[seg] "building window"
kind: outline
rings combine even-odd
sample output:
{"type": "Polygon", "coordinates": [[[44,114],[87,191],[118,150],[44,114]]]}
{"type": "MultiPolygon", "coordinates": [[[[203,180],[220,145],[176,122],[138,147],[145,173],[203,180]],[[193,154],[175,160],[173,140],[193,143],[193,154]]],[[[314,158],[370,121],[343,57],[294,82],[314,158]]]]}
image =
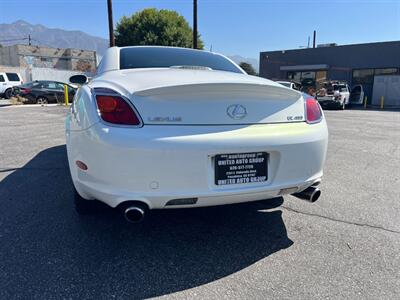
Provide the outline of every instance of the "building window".
{"type": "Polygon", "coordinates": [[[322,88],[324,83],[327,79],[327,71],[317,71],[316,74],[316,88],[318,89],[322,88]]]}
{"type": "Polygon", "coordinates": [[[309,71],[307,72],[301,72],[301,78],[304,79],[315,79],[315,72],[313,71],[309,71]]]}
{"type": "Polygon", "coordinates": [[[361,69],[359,70],[353,70],[353,78],[352,83],[355,84],[371,84],[373,83],[374,71],[373,69],[361,69]]]}
{"type": "Polygon", "coordinates": [[[300,82],[304,79],[315,79],[316,77],[316,72],[314,71],[306,71],[300,72],[294,71],[296,72],[288,72],[287,74],[287,78],[294,81],[300,82]]]}
{"type": "Polygon", "coordinates": [[[309,88],[316,89],[318,89],[322,87],[327,78],[327,71],[325,70],[320,70],[318,71],[307,71],[299,72],[295,71],[289,72],[287,74],[287,78],[290,80],[298,82],[304,87],[304,91],[311,93],[311,91],[309,91],[309,88]]]}
{"type": "Polygon", "coordinates": [[[394,68],[384,68],[380,69],[375,69],[374,71],[374,75],[394,75],[398,73],[398,69],[394,68]]]}
{"type": "Polygon", "coordinates": [[[288,72],[287,74],[287,78],[294,81],[300,82],[301,80],[301,72],[288,72]]]}
{"type": "Polygon", "coordinates": [[[377,75],[393,75],[398,74],[399,70],[396,68],[380,68],[378,69],[365,69],[353,70],[353,78],[352,83],[355,84],[373,84],[374,76],[377,75]]]}

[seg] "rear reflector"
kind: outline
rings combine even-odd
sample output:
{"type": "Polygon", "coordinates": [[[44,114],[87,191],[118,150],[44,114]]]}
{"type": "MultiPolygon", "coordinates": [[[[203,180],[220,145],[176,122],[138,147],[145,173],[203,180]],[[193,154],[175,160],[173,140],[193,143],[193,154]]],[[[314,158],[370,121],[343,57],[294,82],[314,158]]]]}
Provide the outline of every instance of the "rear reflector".
{"type": "Polygon", "coordinates": [[[85,172],[88,168],[86,164],[79,160],[77,160],[76,163],[77,167],[81,169],[81,170],[85,170],[85,172]]]}
{"type": "Polygon", "coordinates": [[[306,99],[306,113],[307,123],[316,123],[321,121],[322,119],[322,114],[321,109],[319,104],[314,98],[310,97],[306,99]]]}
{"type": "Polygon", "coordinates": [[[103,120],[109,123],[115,124],[126,125],[140,125],[140,120],[139,118],[133,109],[122,97],[111,95],[96,95],[96,100],[100,116],[103,120]]]}
{"type": "Polygon", "coordinates": [[[198,198],[183,198],[179,199],[174,199],[167,202],[166,206],[181,205],[192,205],[197,203],[198,198]]]}

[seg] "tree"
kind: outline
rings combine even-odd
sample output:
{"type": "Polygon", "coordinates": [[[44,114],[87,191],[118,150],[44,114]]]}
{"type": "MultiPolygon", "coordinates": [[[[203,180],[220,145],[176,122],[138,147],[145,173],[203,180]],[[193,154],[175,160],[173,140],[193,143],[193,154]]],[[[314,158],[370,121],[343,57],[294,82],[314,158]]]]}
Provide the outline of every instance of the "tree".
{"type": "Polygon", "coordinates": [[[240,66],[247,74],[252,75],[257,75],[257,74],[252,65],[248,63],[244,62],[242,62],[239,64],[240,66]]]}
{"type": "MultiPolygon", "coordinates": [[[[192,30],[188,23],[183,16],[179,15],[176,11],[166,10],[158,10],[154,8],[149,8],[136,13],[128,17],[125,16],[121,18],[117,24],[115,32],[116,46],[152,45],[169,46],[192,48],[192,30]]],[[[198,34],[198,48],[203,49],[203,43],[198,34]]]]}

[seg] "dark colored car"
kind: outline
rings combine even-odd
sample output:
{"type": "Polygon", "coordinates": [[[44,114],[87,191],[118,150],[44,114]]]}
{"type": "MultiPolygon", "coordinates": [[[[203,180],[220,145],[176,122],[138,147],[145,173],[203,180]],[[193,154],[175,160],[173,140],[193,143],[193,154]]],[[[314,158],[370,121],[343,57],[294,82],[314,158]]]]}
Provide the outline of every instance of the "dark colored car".
{"type": "MultiPolygon", "coordinates": [[[[27,99],[27,103],[35,103],[39,104],[54,103],[64,103],[65,99],[64,94],[64,87],[65,83],[54,81],[32,81],[24,84],[13,88],[14,95],[18,95],[26,99],[27,99]]],[[[77,89],[70,85],[66,84],[68,86],[69,102],[72,102],[74,96],[77,89]]]]}

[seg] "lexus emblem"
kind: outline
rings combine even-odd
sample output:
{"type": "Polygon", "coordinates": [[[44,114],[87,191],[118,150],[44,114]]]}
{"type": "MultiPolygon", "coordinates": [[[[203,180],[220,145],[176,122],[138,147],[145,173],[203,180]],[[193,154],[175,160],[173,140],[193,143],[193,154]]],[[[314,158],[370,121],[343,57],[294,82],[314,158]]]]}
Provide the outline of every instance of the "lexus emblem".
{"type": "Polygon", "coordinates": [[[247,114],[246,108],[243,106],[239,104],[233,104],[228,107],[226,113],[227,111],[227,115],[231,118],[237,120],[243,119],[247,114]]]}

